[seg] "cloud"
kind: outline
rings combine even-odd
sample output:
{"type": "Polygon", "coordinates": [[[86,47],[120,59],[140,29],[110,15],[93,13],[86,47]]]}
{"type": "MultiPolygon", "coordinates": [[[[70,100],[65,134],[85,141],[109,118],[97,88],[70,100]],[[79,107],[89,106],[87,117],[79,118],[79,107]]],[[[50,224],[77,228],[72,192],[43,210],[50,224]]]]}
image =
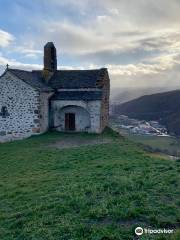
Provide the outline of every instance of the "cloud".
{"type": "Polygon", "coordinates": [[[19,47],[14,48],[13,50],[21,53],[30,54],[41,54],[44,52],[41,50],[39,50],[27,48],[19,46],[19,47]]]}
{"type": "MultiPolygon", "coordinates": [[[[23,5],[23,10],[33,6],[36,10],[30,9],[30,12],[34,11],[33,18],[28,17],[28,11],[25,11],[24,21],[27,23],[28,30],[15,35],[17,40],[13,39],[13,35],[9,33],[11,40],[6,40],[4,46],[9,47],[3,53],[7,60],[10,59],[10,65],[29,68],[34,67],[42,68],[42,52],[44,44],[48,41],[55,42],[60,61],[60,67],[73,68],[81,68],[93,68],[108,67],[111,77],[111,84],[112,88],[133,86],[135,87],[155,85],[158,86],[166,84],[168,86],[179,84],[180,44],[180,1],[176,0],[150,0],[146,1],[140,0],[90,0],[60,0],[45,0],[43,1],[37,0],[35,4],[26,5],[25,1],[19,0],[23,5]],[[27,60],[30,62],[28,66],[27,60]]],[[[0,39],[0,47],[3,43],[0,39]]]]}
{"type": "MultiPolygon", "coordinates": [[[[41,19],[38,25],[35,18],[34,23],[35,34],[32,33],[24,34],[23,39],[20,43],[24,40],[28,46],[33,43],[39,51],[46,41],[54,41],[61,54],[67,54],[69,58],[77,59],[88,64],[97,64],[101,65],[110,64],[121,64],[124,60],[124,64],[128,64],[144,60],[144,58],[153,57],[166,47],[165,51],[169,46],[176,51],[179,40],[174,38],[173,43],[171,37],[177,32],[180,21],[174,20],[180,20],[178,8],[180,4],[174,0],[170,3],[166,0],[158,0],[155,2],[151,0],[147,1],[137,0],[130,1],[120,0],[119,1],[111,0],[90,1],[86,0],[82,1],[77,0],[76,2],[69,0],[65,1],[49,0],[45,0],[46,4],[57,8],[64,6],[69,9],[77,7],[77,14],[83,9],[93,15],[96,12],[94,19],[86,17],[79,23],[74,23],[69,15],[62,19],[57,19],[50,18],[47,20],[41,19]],[[93,6],[96,6],[94,12],[90,12],[93,6]],[[160,27],[158,22],[162,22],[163,26],[160,27]],[[156,24],[153,24],[155,20],[157,20],[156,24]],[[162,15],[158,14],[162,11],[162,15]]],[[[27,51],[27,56],[35,56],[38,52],[28,53],[27,51]]]]}
{"type": "Polygon", "coordinates": [[[180,64],[180,62],[176,60],[177,55],[173,54],[175,55],[171,54],[173,55],[169,55],[152,58],[150,62],[146,64],[142,63],[135,64],[121,65],[107,65],[108,69],[109,68],[112,75],[116,75],[120,76],[120,75],[124,76],[125,75],[129,76],[144,75],[149,75],[162,73],[163,71],[167,71],[171,69],[178,64],[180,64]]]}
{"type": "MultiPolygon", "coordinates": [[[[16,69],[16,68],[19,69],[31,71],[32,70],[41,70],[43,69],[43,65],[41,64],[31,64],[18,61],[15,59],[10,59],[5,57],[0,54],[0,75],[6,68],[7,63],[9,66],[9,68],[16,69]]],[[[68,66],[62,65],[64,66],[58,66],[58,69],[68,70],[79,70],[84,68],[82,66],[76,67],[68,66]]],[[[90,66],[87,68],[91,69],[95,66],[90,66]]]]}
{"type": "Polygon", "coordinates": [[[8,50],[15,53],[22,54],[24,57],[29,58],[35,58],[35,59],[39,57],[40,55],[42,58],[43,54],[43,50],[34,49],[31,47],[28,48],[28,46],[13,46],[8,50]]]}
{"type": "Polygon", "coordinates": [[[29,70],[42,69],[42,65],[38,64],[28,64],[21,62],[20,62],[15,59],[9,59],[0,55],[0,65],[1,69],[0,67],[1,70],[5,70],[7,64],[10,64],[8,65],[12,68],[17,68],[25,70],[29,70]]]}
{"type": "Polygon", "coordinates": [[[7,32],[0,29],[0,47],[8,47],[13,40],[15,40],[15,37],[11,34],[7,32]]]}

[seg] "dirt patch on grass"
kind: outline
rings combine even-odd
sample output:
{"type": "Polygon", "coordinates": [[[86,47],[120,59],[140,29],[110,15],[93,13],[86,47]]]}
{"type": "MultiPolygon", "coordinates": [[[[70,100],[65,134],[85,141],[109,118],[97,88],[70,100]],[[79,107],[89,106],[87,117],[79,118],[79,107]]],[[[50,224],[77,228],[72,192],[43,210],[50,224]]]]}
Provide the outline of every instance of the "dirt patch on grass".
{"type": "Polygon", "coordinates": [[[58,148],[56,149],[72,148],[76,148],[82,146],[96,145],[100,144],[104,144],[111,143],[112,141],[112,139],[105,138],[87,139],[76,137],[72,138],[68,137],[57,141],[53,143],[48,145],[49,147],[58,148]]]}

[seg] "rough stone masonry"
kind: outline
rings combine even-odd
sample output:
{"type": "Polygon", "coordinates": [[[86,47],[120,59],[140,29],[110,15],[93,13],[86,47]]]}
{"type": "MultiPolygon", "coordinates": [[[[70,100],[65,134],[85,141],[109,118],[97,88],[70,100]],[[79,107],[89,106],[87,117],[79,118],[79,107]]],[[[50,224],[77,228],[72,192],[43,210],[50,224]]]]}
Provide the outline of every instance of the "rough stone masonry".
{"type": "Polygon", "coordinates": [[[106,68],[89,70],[57,70],[57,65],[56,48],[52,42],[48,42],[44,48],[44,70],[29,71],[7,68],[0,78],[0,142],[25,138],[35,134],[43,133],[51,129],[59,131],[74,132],[91,132],[100,133],[108,125],[109,109],[110,79],[106,68]]]}

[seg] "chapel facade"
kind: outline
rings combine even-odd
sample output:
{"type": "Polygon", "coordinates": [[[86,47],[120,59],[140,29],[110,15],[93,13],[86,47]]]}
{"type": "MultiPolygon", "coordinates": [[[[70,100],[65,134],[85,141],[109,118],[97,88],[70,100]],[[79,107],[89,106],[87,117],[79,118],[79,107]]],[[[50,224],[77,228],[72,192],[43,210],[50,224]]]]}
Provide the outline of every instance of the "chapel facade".
{"type": "Polygon", "coordinates": [[[44,66],[43,70],[24,71],[25,70],[7,68],[0,78],[0,142],[5,141],[24,138],[31,136],[31,135],[43,133],[51,129],[66,132],[80,132],[101,133],[108,124],[109,109],[110,80],[107,68],[88,70],[57,70],[57,63],[56,48],[52,42],[48,42],[44,47],[44,66]]]}

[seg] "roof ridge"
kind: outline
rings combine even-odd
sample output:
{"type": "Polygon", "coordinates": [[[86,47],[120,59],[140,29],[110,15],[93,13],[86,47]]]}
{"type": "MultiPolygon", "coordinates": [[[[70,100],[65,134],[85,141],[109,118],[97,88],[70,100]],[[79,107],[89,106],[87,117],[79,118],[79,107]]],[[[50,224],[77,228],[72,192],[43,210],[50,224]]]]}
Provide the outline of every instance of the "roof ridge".
{"type": "Polygon", "coordinates": [[[69,89],[72,88],[76,89],[80,88],[95,88],[100,89],[102,86],[103,80],[106,76],[107,70],[106,68],[81,70],[77,69],[71,70],[56,70],[47,83],[43,80],[43,75],[41,74],[44,70],[36,70],[30,71],[26,70],[14,69],[11,68],[7,70],[7,71],[22,80],[36,88],[40,89],[49,88],[54,89],[65,88],[69,89]]]}
{"type": "Polygon", "coordinates": [[[96,71],[107,70],[107,68],[99,68],[95,69],[60,69],[56,70],[56,72],[65,71],[96,71]]]}
{"type": "Polygon", "coordinates": [[[18,69],[9,68],[6,70],[11,71],[18,71],[25,72],[32,73],[33,71],[26,70],[18,69]]]}

